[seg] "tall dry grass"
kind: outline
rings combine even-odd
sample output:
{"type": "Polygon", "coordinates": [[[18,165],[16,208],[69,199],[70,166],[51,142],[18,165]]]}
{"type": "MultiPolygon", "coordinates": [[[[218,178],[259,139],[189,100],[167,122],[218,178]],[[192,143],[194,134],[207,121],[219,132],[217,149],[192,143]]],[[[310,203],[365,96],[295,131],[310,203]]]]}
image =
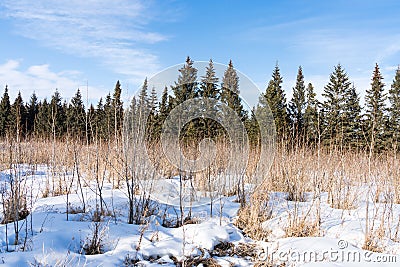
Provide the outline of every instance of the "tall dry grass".
{"type": "MultiPolygon", "coordinates": [[[[293,202],[295,206],[304,201],[311,201],[313,212],[295,213],[287,219],[287,236],[319,235],[321,220],[320,216],[321,194],[326,192],[328,196],[327,202],[333,209],[351,210],[359,207],[361,202],[371,199],[374,204],[366,208],[367,225],[365,227],[365,248],[378,251],[376,237],[386,236],[398,242],[400,230],[393,232],[393,225],[399,225],[399,219],[393,215],[393,204],[400,204],[400,162],[397,154],[390,152],[371,156],[367,151],[358,151],[338,149],[319,149],[299,146],[289,148],[285,145],[278,145],[270,168],[256,168],[259,150],[251,149],[246,170],[238,169],[239,164],[235,165],[236,158],[232,156],[230,144],[223,140],[217,140],[215,157],[210,162],[209,167],[201,171],[181,171],[163,156],[162,147],[157,143],[149,144],[145,150],[137,153],[147,153],[156,171],[151,175],[151,179],[160,179],[180,175],[186,179],[193,179],[193,185],[207,194],[238,195],[238,201],[244,201],[239,214],[238,225],[253,238],[268,239],[260,224],[271,216],[273,207],[268,207],[268,192],[284,192],[288,202],[293,202]],[[253,181],[255,176],[262,177],[263,182],[256,187],[257,191],[244,193],[244,187],[240,184],[227,190],[214,182],[213,177],[222,176],[244,184],[253,181]]],[[[89,144],[70,139],[60,140],[45,140],[35,139],[17,143],[7,140],[0,143],[0,169],[7,169],[16,164],[27,163],[33,166],[46,165],[54,172],[54,179],[49,179],[47,191],[42,193],[46,196],[69,193],[71,181],[67,181],[62,174],[68,172],[79,172],[81,179],[81,186],[88,186],[91,181],[97,184],[96,191],[99,196],[99,207],[102,202],[101,195],[102,185],[106,182],[112,183],[115,189],[126,186],[126,167],[121,142],[100,141],[89,144]]],[[[198,144],[185,144],[181,146],[186,157],[196,159],[200,154],[198,144]]]]}

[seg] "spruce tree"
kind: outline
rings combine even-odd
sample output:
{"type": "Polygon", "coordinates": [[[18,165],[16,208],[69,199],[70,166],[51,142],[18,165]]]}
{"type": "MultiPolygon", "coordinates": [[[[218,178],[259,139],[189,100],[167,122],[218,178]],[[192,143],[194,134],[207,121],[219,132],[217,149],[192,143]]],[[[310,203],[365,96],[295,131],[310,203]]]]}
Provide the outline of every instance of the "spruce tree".
{"type": "Polygon", "coordinates": [[[295,88],[294,86],[293,91],[293,96],[289,104],[290,119],[293,136],[294,139],[299,141],[303,139],[304,129],[304,115],[306,107],[305,89],[303,72],[301,66],[299,66],[298,71],[295,88]]]}
{"type": "Polygon", "coordinates": [[[169,98],[168,93],[168,89],[169,88],[165,87],[163,92],[162,94],[161,101],[159,104],[159,111],[160,117],[160,121],[162,124],[167,117],[170,110],[169,109],[169,102],[168,104],[169,98]]]}
{"type": "Polygon", "coordinates": [[[244,109],[240,98],[239,79],[236,71],[233,66],[232,60],[229,61],[228,67],[225,71],[222,79],[221,90],[221,101],[226,104],[229,108],[233,109],[243,122],[247,119],[247,113],[244,109]]]}
{"type": "Polygon", "coordinates": [[[147,114],[150,110],[150,102],[148,90],[148,81],[146,77],[141,88],[138,98],[138,108],[143,112],[147,114]]]}
{"type": "Polygon", "coordinates": [[[257,108],[253,107],[250,113],[249,120],[248,118],[245,122],[246,130],[247,131],[250,144],[254,146],[258,145],[260,141],[260,131],[256,116],[256,109],[257,108]]]}
{"type": "Polygon", "coordinates": [[[330,77],[329,83],[324,87],[324,91],[322,95],[325,99],[322,105],[324,113],[323,116],[324,120],[323,125],[323,143],[337,146],[343,144],[344,131],[345,131],[344,123],[346,119],[344,109],[345,107],[346,95],[349,91],[351,86],[351,82],[350,82],[347,74],[342,66],[339,63],[334,69],[330,77]]]}
{"type": "Polygon", "coordinates": [[[288,128],[288,119],[286,99],[284,91],[282,88],[282,84],[283,80],[280,74],[280,70],[278,64],[276,64],[275,68],[272,75],[272,79],[270,80],[265,93],[264,93],[260,99],[260,105],[264,106],[268,104],[274,118],[277,136],[281,139],[287,137],[286,132],[288,128]]]}
{"type": "Polygon", "coordinates": [[[114,137],[117,141],[121,133],[123,122],[123,103],[121,99],[121,95],[122,91],[120,82],[118,80],[115,86],[113,96],[111,103],[111,105],[113,113],[113,117],[112,121],[114,122],[113,126],[114,132],[114,137]]]}
{"type": "MultiPolygon", "coordinates": [[[[172,90],[174,94],[174,97],[170,99],[169,103],[171,107],[170,106],[170,110],[190,99],[197,97],[199,93],[197,78],[197,69],[193,67],[193,62],[188,55],[184,65],[179,71],[180,73],[177,82],[172,86],[172,90]]],[[[175,127],[181,128],[181,137],[188,141],[191,139],[196,138],[196,129],[194,121],[189,122],[185,125],[180,125],[180,120],[175,127]]]]}
{"type": "Polygon", "coordinates": [[[400,131],[400,65],[396,71],[396,73],[393,82],[389,91],[389,102],[390,100],[389,115],[390,117],[389,122],[388,133],[390,137],[389,141],[392,145],[395,151],[399,151],[400,131]]]}
{"type": "Polygon", "coordinates": [[[67,111],[67,125],[69,133],[73,136],[81,139],[85,137],[86,125],[86,114],[84,105],[82,100],[82,96],[80,92],[80,89],[78,88],[76,93],[72,99],[67,111]]]}
{"type": "Polygon", "coordinates": [[[8,92],[8,86],[6,85],[0,104],[0,133],[1,137],[5,137],[6,135],[11,122],[11,106],[9,97],[8,92]]]}
{"type": "Polygon", "coordinates": [[[155,140],[158,137],[159,127],[160,126],[158,108],[159,104],[158,102],[157,93],[155,88],[153,85],[151,92],[150,91],[149,104],[149,115],[148,119],[149,137],[151,140],[155,140]]]}
{"type": "Polygon", "coordinates": [[[53,137],[59,137],[65,134],[66,132],[66,115],[65,104],[63,107],[61,95],[56,88],[56,90],[54,94],[53,94],[51,99],[50,106],[51,114],[50,112],[51,126],[51,130],[53,137]]]}
{"type": "Polygon", "coordinates": [[[35,135],[44,138],[46,138],[50,136],[52,132],[52,118],[51,105],[48,103],[46,97],[43,101],[39,102],[38,113],[35,120],[35,135]]]}
{"type": "Polygon", "coordinates": [[[100,98],[95,110],[94,118],[93,119],[93,123],[95,131],[95,135],[99,138],[104,140],[108,138],[107,123],[107,118],[105,110],[103,103],[103,99],[101,98],[100,98]]]}
{"type": "Polygon", "coordinates": [[[12,131],[17,137],[17,138],[21,138],[25,133],[26,123],[26,111],[24,103],[20,92],[19,91],[17,97],[11,107],[11,117],[12,123],[10,124],[10,128],[12,131]]]}
{"type": "Polygon", "coordinates": [[[304,124],[305,138],[308,143],[312,144],[316,144],[319,140],[320,128],[319,107],[319,103],[316,98],[316,94],[314,90],[313,84],[309,83],[306,89],[306,108],[304,114],[304,124]]]}
{"type": "Polygon", "coordinates": [[[168,89],[169,88],[165,87],[162,93],[161,98],[161,102],[158,103],[158,113],[156,113],[156,127],[154,131],[155,133],[155,138],[160,138],[162,130],[162,128],[166,118],[167,118],[170,111],[170,106],[168,102],[169,100],[168,89]]]}
{"type": "Polygon", "coordinates": [[[381,151],[384,147],[385,125],[386,116],[385,118],[385,108],[386,95],[384,92],[384,87],[383,78],[380,72],[378,64],[376,64],[374,70],[371,84],[371,88],[366,91],[365,103],[366,103],[367,128],[367,140],[370,148],[370,152],[372,153],[381,151]]]}
{"type": "Polygon", "coordinates": [[[220,98],[220,94],[218,86],[218,79],[216,76],[214,65],[212,60],[211,58],[208,65],[206,68],[206,75],[202,76],[199,94],[200,94],[201,97],[208,98],[218,99],[220,98]]]}
{"type": "Polygon", "coordinates": [[[104,123],[102,126],[102,132],[104,132],[107,139],[107,140],[111,140],[111,136],[114,132],[114,110],[112,107],[112,101],[110,93],[108,93],[105,100],[104,108],[105,118],[104,123]]]}
{"type": "Polygon", "coordinates": [[[193,62],[188,55],[185,65],[179,70],[180,74],[178,80],[172,88],[174,95],[174,100],[172,104],[174,107],[182,103],[187,100],[195,97],[198,95],[197,84],[196,79],[197,81],[197,69],[193,67],[193,62]]]}
{"type": "Polygon", "coordinates": [[[26,106],[27,114],[27,133],[30,134],[34,133],[35,129],[35,121],[39,111],[39,106],[37,97],[34,91],[33,94],[32,94],[29,102],[26,106]]]}
{"type": "Polygon", "coordinates": [[[349,90],[345,92],[344,115],[343,128],[344,126],[344,135],[343,140],[345,145],[355,148],[360,148],[363,144],[363,135],[361,121],[361,108],[358,95],[355,88],[354,84],[349,90]]]}
{"type": "Polygon", "coordinates": [[[207,111],[207,117],[195,119],[193,122],[193,127],[198,131],[197,138],[205,138],[203,137],[211,138],[216,136],[220,127],[219,126],[216,120],[218,115],[218,106],[214,105],[206,99],[211,99],[211,101],[220,99],[220,90],[218,87],[218,82],[219,80],[216,76],[214,65],[211,58],[207,67],[205,75],[201,77],[200,87],[199,94],[202,98],[205,98],[204,104],[207,111]]]}

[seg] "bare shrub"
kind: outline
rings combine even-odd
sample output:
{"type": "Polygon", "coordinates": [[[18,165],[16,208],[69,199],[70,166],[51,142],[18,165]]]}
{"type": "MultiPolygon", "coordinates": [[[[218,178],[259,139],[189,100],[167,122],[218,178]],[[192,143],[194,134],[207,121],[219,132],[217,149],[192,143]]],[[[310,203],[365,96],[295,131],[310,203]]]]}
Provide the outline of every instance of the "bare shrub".
{"type": "Polygon", "coordinates": [[[81,244],[81,246],[86,255],[90,255],[103,254],[104,252],[104,239],[105,239],[108,228],[104,223],[100,222],[93,222],[91,226],[91,234],[87,236],[85,241],[81,244]]]}

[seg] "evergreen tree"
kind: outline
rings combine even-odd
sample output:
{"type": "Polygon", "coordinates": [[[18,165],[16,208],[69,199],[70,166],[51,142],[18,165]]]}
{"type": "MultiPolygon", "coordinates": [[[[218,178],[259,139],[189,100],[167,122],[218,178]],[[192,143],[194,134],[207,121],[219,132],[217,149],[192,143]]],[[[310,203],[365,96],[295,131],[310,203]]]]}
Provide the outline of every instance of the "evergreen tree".
{"type": "Polygon", "coordinates": [[[86,114],[84,105],[82,100],[82,96],[79,87],[74,97],[72,99],[67,111],[67,125],[69,133],[76,137],[80,138],[84,138],[85,136],[84,134],[86,130],[86,114]]]}
{"type": "Polygon", "coordinates": [[[146,127],[146,140],[150,140],[154,137],[153,135],[155,114],[156,110],[156,105],[155,103],[157,99],[155,89],[149,97],[148,81],[146,77],[141,88],[138,98],[138,100],[136,103],[136,99],[132,99],[131,108],[132,112],[136,112],[137,118],[139,123],[144,122],[146,127]]]}
{"type": "MultiPolygon", "coordinates": [[[[192,99],[198,96],[199,94],[197,78],[197,69],[193,67],[193,62],[188,55],[184,65],[179,71],[180,73],[177,82],[172,86],[172,90],[175,96],[169,100],[170,110],[183,103],[187,100],[192,99]]],[[[181,128],[181,137],[187,140],[191,139],[196,138],[196,130],[195,124],[199,125],[198,122],[191,121],[184,125],[180,125],[180,122],[177,122],[176,128],[181,128]]],[[[168,127],[173,127],[172,125],[168,127]]],[[[190,110],[187,111],[190,112],[190,110]]]]}
{"type": "Polygon", "coordinates": [[[8,92],[8,86],[6,85],[0,104],[0,133],[1,137],[7,136],[6,135],[11,122],[11,106],[9,97],[8,92]]]}
{"type": "Polygon", "coordinates": [[[43,101],[39,102],[38,109],[38,113],[35,120],[35,135],[45,138],[50,136],[52,131],[51,106],[47,101],[46,97],[43,101]]]}
{"type": "Polygon", "coordinates": [[[344,109],[346,98],[346,94],[350,91],[351,82],[350,82],[347,74],[339,63],[334,69],[333,73],[330,76],[330,80],[328,84],[324,87],[324,91],[322,95],[326,98],[322,105],[324,111],[323,118],[324,116],[323,128],[323,142],[326,144],[335,145],[339,145],[343,144],[343,138],[345,129],[344,124],[346,119],[344,109]]]}
{"type": "Polygon", "coordinates": [[[282,84],[283,80],[280,74],[280,70],[278,64],[276,64],[275,68],[272,75],[272,79],[270,80],[265,93],[264,93],[260,99],[260,105],[264,106],[268,104],[274,118],[275,123],[276,131],[278,138],[286,138],[285,132],[288,128],[288,119],[286,99],[285,94],[282,88],[282,84]]]}
{"type": "Polygon", "coordinates": [[[400,140],[400,65],[396,71],[396,73],[393,82],[389,91],[389,99],[390,103],[389,112],[390,117],[389,122],[388,132],[390,137],[389,140],[396,152],[400,149],[398,144],[400,140]]]}
{"type": "Polygon", "coordinates": [[[96,137],[103,139],[107,139],[108,132],[107,129],[107,118],[105,110],[103,103],[103,99],[101,97],[96,107],[94,116],[93,117],[93,123],[94,133],[96,137]]]}
{"type": "Polygon", "coordinates": [[[88,130],[87,136],[89,141],[91,142],[95,142],[98,137],[98,133],[97,132],[95,123],[96,115],[96,110],[93,104],[90,104],[89,108],[87,112],[87,132],[88,130]]]}
{"type": "Polygon", "coordinates": [[[19,92],[16,99],[15,100],[11,107],[11,119],[12,123],[10,124],[10,128],[13,133],[17,135],[18,138],[22,137],[25,133],[26,123],[26,111],[24,103],[20,92],[19,92]]]}
{"type": "Polygon", "coordinates": [[[157,109],[159,105],[158,101],[157,94],[155,87],[152,87],[152,88],[149,99],[149,115],[148,119],[149,137],[152,141],[153,140],[158,137],[159,127],[160,127],[159,116],[157,109]]]}
{"type": "Polygon", "coordinates": [[[182,103],[187,100],[195,97],[198,95],[197,84],[196,79],[197,81],[197,69],[193,67],[193,62],[188,55],[185,65],[179,70],[180,74],[178,80],[172,88],[175,97],[172,105],[174,107],[182,103]]]}
{"type": "Polygon", "coordinates": [[[114,133],[114,137],[117,141],[121,133],[123,122],[123,103],[121,99],[121,95],[122,91],[120,82],[118,80],[115,86],[113,97],[111,103],[112,109],[114,113],[113,115],[113,119],[114,125],[113,124],[114,133]]]}
{"type": "Polygon", "coordinates": [[[293,136],[296,140],[302,140],[304,132],[304,115],[306,107],[305,88],[304,81],[304,77],[301,65],[298,69],[298,72],[295,86],[293,89],[293,96],[289,104],[290,118],[291,125],[293,136]]]}
{"type": "Polygon", "coordinates": [[[114,133],[114,110],[112,107],[112,99],[110,93],[108,93],[105,100],[104,109],[105,118],[102,125],[102,130],[101,132],[105,133],[105,136],[107,140],[110,140],[110,136],[114,133]]]}
{"type": "Polygon", "coordinates": [[[60,94],[57,89],[56,90],[52,97],[50,104],[50,108],[51,112],[50,115],[51,127],[51,132],[53,135],[53,137],[58,137],[63,135],[66,131],[66,113],[65,106],[62,105],[62,99],[60,94]]]}
{"type": "Polygon", "coordinates": [[[253,107],[250,113],[250,115],[249,119],[245,121],[246,131],[247,131],[250,144],[255,145],[259,144],[260,140],[260,131],[256,116],[256,111],[255,107],[253,107]]]}
{"type": "Polygon", "coordinates": [[[38,114],[39,110],[39,106],[37,97],[34,91],[33,94],[32,94],[29,102],[26,106],[27,114],[27,133],[30,134],[34,133],[35,129],[35,125],[36,117],[38,114]]]}
{"type": "Polygon", "coordinates": [[[354,84],[349,90],[345,92],[344,115],[343,128],[344,126],[344,142],[347,146],[358,148],[362,146],[363,142],[363,135],[361,121],[361,107],[359,101],[359,97],[356,91],[354,84]]]}
{"type": "Polygon", "coordinates": [[[320,130],[319,107],[319,103],[316,98],[316,94],[314,90],[313,84],[309,83],[306,89],[306,108],[304,114],[304,127],[307,142],[314,144],[318,143],[320,130]]]}
{"type": "Polygon", "coordinates": [[[155,137],[158,138],[161,136],[162,129],[165,119],[167,118],[170,111],[170,106],[168,102],[169,100],[168,89],[169,88],[165,87],[162,94],[161,98],[161,102],[158,103],[158,108],[159,112],[156,115],[156,122],[157,120],[155,132],[155,137]]]}
{"type": "Polygon", "coordinates": [[[207,110],[207,116],[203,118],[199,118],[195,120],[192,125],[198,131],[197,138],[201,139],[205,137],[210,138],[215,137],[219,131],[220,128],[216,120],[218,115],[218,111],[219,107],[215,105],[210,105],[213,104],[206,99],[218,100],[220,97],[220,91],[218,87],[218,79],[215,72],[213,61],[210,59],[208,66],[206,68],[206,74],[202,77],[200,85],[200,90],[199,92],[200,96],[204,98],[205,109],[207,110]]]}
{"type": "Polygon", "coordinates": [[[139,101],[138,102],[139,109],[146,113],[150,111],[150,102],[148,94],[148,81],[146,77],[140,91],[138,98],[139,101]]]}
{"type": "Polygon", "coordinates": [[[385,124],[385,107],[386,95],[384,92],[384,87],[383,78],[380,72],[378,64],[376,64],[374,70],[371,84],[371,88],[366,91],[366,96],[365,100],[366,104],[366,115],[368,120],[367,125],[367,140],[370,147],[370,153],[377,152],[382,150],[384,146],[385,124]]]}
{"type": "Polygon", "coordinates": [[[168,104],[169,98],[168,93],[168,89],[169,88],[165,87],[163,93],[162,92],[161,102],[159,103],[159,107],[160,121],[163,123],[165,119],[166,119],[168,115],[170,110],[169,109],[169,102],[168,104]]]}
{"type": "Polygon", "coordinates": [[[199,93],[201,97],[208,98],[219,99],[220,97],[220,93],[218,87],[218,79],[216,76],[214,65],[212,60],[211,58],[208,65],[206,68],[206,72],[205,76],[202,76],[200,88],[200,92],[199,93]]]}
{"type": "Polygon", "coordinates": [[[247,119],[247,113],[244,109],[240,98],[239,79],[236,71],[233,66],[231,59],[228,66],[228,67],[225,71],[222,79],[221,90],[221,101],[236,112],[236,114],[240,117],[243,122],[247,119]]]}

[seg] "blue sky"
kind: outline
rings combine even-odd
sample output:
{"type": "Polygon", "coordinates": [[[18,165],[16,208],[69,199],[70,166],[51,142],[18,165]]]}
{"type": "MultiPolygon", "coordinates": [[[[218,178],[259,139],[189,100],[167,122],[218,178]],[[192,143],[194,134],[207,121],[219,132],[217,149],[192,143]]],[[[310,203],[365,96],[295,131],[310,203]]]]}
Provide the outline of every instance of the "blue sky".
{"type": "Polygon", "coordinates": [[[299,64],[303,67],[306,82],[312,82],[318,94],[322,92],[335,65],[339,63],[343,65],[362,96],[369,85],[373,68],[376,61],[380,66],[388,88],[393,79],[395,70],[400,63],[400,1],[394,0],[383,1],[357,0],[320,1],[316,0],[270,1],[154,1],[123,0],[105,1],[3,0],[0,4],[0,83],[2,87],[8,84],[12,101],[20,89],[26,101],[34,89],[40,98],[49,97],[57,87],[67,101],[75,92],[78,87],[86,93],[87,81],[89,86],[89,98],[94,101],[112,91],[116,81],[121,81],[126,99],[135,92],[146,76],[150,77],[169,66],[182,63],[188,55],[195,61],[207,61],[211,58],[216,62],[227,64],[231,58],[236,68],[250,78],[263,91],[278,60],[284,80],[283,86],[289,99],[299,64]]]}

